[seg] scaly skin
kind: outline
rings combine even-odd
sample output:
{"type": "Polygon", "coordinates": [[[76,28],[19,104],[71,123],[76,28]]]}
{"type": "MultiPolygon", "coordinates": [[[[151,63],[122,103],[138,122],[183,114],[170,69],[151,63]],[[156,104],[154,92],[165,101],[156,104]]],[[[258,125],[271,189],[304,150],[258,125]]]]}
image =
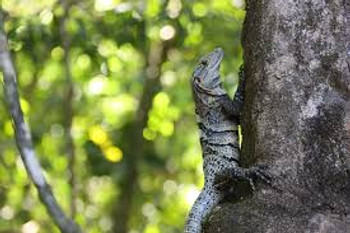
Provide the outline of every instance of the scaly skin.
{"type": "Polygon", "coordinates": [[[191,79],[191,83],[195,105],[195,110],[200,131],[200,140],[203,153],[203,167],[205,179],[204,188],[195,202],[187,218],[184,233],[202,233],[203,224],[212,210],[224,197],[225,191],[218,187],[218,182],[229,180],[247,180],[252,184],[253,178],[261,176],[264,180],[264,176],[259,168],[255,168],[247,169],[239,167],[238,160],[239,162],[240,150],[238,140],[238,126],[240,112],[243,104],[243,98],[244,84],[243,75],[241,75],[240,84],[233,101],[229,97],[221,85],[219,70],[221,61],[223,57],[223,50],[218,48],[207,55],[201,58],[195,69],[191,79]]]}

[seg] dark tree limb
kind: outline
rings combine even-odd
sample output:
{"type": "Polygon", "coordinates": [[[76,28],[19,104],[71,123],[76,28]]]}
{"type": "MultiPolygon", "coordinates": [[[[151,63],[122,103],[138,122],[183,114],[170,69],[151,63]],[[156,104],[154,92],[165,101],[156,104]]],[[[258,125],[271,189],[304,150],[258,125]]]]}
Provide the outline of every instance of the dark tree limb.
{"type": "Polygon", "coordinates": [[[71,4],[69,0],[61,0],[60,3],[64,11],[63,16],[59,20],[60,35],[64,53],[63,61],[64,63],[65,89],[63,105],[64,119],[65,145],[65,150],[67,155],[68,161],[68,172],[70,188],[70,216],[74,219],[76,212],[76,206],[75,202],[77,193],[76,176],[75,171],[76,155],[73,137],[72,132],[72,125],[74,114],[73,102],[74,100],[74,85],[71,72],[70,57],[70,50],[71,40],[70,36],[67,32],[66,27],[66,22],[69,16],[69,12],[71,4]]]}
{"type": "MultiPolygon", "coordinates": [[[[144,78],[143,88],[139,103],[128,133],[129,140],[132,140],[132,145],[127,154],[124,158],[127,165],[127,171],[124,179],[121,184],[121,193],[116,206],[113,211],[114,217],[113,233],[128,233],[128,225],[133,205],[134,194],[137,189],[137,182],[139,171],[139,162],[144,154],[145,144],[145,140],[143,137],[143,129],[147,126],[148,114],[152,106],[152,101],[154,97],[161,88],[160,80],[162,64],[165,62],[168,51],[173,47],[173,40],[150,41],[146,39],[146,21],[143,21],[143,26],[140,34],[140,38],[144,38],[142,49],[146,62],[143,72],[143,80],[144,78]]],[[[138,9],[143,16],[143,7],[138,9]]],[[[163,3],[165,7],[168,3],[168,0],[163,3]]]]}
{"type": "Polygon", "coordinates": [[[124,233],[128,232],[128,222],[131,212],[133,196],[137,186],[138,170],[138,164],[144,152],[144,146],[145,140],[143,137],[143,129],[146,127],[148,119],[148,113],[152,106],[152,102],[153,98],[160,89],[160,84],[161,66],[164,62],[166,58],[166,55],[171,47],[168,41],[162,41],[160,42],[156,42],[151,45],[148,54],[147,63],[143,73],[145,73],[144,80],[144,87],[136,113],[130,129],[131,131],[130,137],[133,141],[133,145],[128,154],[127,165],[128,168],[125,180],[122,185],[122,191],[115,212],[115,219],[113,233],[124,233]]]}
{"type": "Polygon", "coordinates": [[[3,27],[3,18],[1,10],[0,12],[0,67],[3,75],[5,99],[6,99],[7,105],[12,118],[15,132],[16,142],[23,162],[27,172],[38,191],[39,197],[51,217],[62,233],[80,233],[82,232],[79,226],[72,220],[65,215],[52,192],[51,188],[46,181],[44,176],[33,146],[31,136],[29,125],[24,120],[23,113],[20,104],[15,69],[12,63],[10,54],[8,49],[7,40],[3,27]]]}

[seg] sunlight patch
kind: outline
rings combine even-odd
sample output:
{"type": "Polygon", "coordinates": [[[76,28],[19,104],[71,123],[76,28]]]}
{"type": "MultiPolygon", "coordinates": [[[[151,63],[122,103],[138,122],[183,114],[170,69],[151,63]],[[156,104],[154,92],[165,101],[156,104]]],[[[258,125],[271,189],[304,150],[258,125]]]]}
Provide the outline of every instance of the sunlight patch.
{"type": "Polygon", "coordinates": [[[109,147],[107,147],[107,148],[103,150],[105,155],[106,159],[112,162],[118,162],[122,159],[123,155],[123,153],[121,149],[117,147],[113,146],[109,147]]]}
{"type": "Polygon", "coordinates": [[[160,33],[160,38],[163,40],[168,40],[172,39],[175,35],[176,32],[174,27],[170,25],[165,25],[165,26],[161,28],[160,33]]]}
{"type": "Polygon", "coordinates": [[[105,143],[108,139],[107,133],[104,130],[101,126],[96,126],[98,125],[91,127],[89,130],[89,139],[98,145],[106,144],[105,143]]]}
{"type": "Polygon", "coordinates": [[[94,7],[96,11],[101,12],[111,10],[116,6],[119,1],[117,0],[95,0],[95,2],[94,7]]]}
{"type": "Polygon", "coordinates": [[[102,75],[97,75],[97,76],[93,78],[89,81],[88,88],[88,94],[93,95],[97,95],[103,93],[104,90],[107,85],[106,85],[108,80],[102,75]]]}
{"type": "Polygon", "coordinates": [[[39,232],[40,227],[39,227],[38,223],[32,220],[30,221],[29,221],[22,226],[22,233],[35,233],[39,232]]]}
{"type": "Polygon", "coordinates": [[[200,191],[196,186],[192,185],[191,185],[185,188],[185,202],[187,206],[188,207],[192,206],[200,193],[200,191]]]}

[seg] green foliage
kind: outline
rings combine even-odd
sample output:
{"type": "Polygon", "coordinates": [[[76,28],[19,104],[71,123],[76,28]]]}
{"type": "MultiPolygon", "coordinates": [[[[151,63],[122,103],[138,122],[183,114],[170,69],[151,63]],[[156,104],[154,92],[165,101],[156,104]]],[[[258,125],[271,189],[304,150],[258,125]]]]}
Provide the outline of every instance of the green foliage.
{"type": "MultiPolygon", "coordinates": [[[[66,24],[70,40],[70,63],[74,88],[74,113],[72,129],[76,149],[77,213],[76,220],[89,232],[110,232],[113,224],[113,212],[122,191],[122,184],[128,167],[128,148],[139,146],[133,144],[133,136],[130,132],[144,87],[151,45],[166,40],[172,41],[164,62],[160,66],[160,90],[152,100],[153,106],[149,112],[146,126],[142,131],[145,142],[143,155],[139,158],[137,188],[134,193],[129,232],[136,233],[181,232],[186,214],[202,185],[201,154],[189,82],[194,64],[199,56],[218,46],[223,47],[226,53],[223,63],[222,71],[227,89],[232,95],[236,86],[238,68],[241,63],[240,33],[244,12],[234,6],[241,1],[224,0],[220,1],[209,0],[197,1],[164,0],[132,1],[110,0],[80,1],[71,7],[66,24]]],[[[64,51],[60,35],[59,22],[64,13],[62,7],[55,1],[32,0],[28,1],[6,0],[1,7],[8,13],[5,26],[18,75],[22,106],[27,120],[31,126],[34,143],[47,178],[57,198],[67,212],[70,205],[67,167],[68,163],[65,150],[65,129],[66,81],[64,73],[64,51]]],[[[36,191],[28,178],[15,146],[10,118],[3,104],[0,109],[0,232],[7,230],[21,230],[25,232],[58,232],[38,199],[36,191]]],[[[3,90],[0,94],[3,100],[3,90]]]]}

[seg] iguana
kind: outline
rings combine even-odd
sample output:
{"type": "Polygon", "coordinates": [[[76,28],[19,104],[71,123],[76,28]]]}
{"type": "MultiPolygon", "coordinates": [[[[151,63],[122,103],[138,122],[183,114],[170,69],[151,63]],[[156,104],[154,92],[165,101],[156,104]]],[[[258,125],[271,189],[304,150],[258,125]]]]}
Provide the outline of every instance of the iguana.
{"type": "Polygon", "coordinates": [[[268,178],[260,167],[254,167],[250,169],[243,168],[239,166],[240,152],[238,137],[238,126],[241,109],[243,104],[244,80],[243,70],[241,71],[240,80],[240,84],[232,101],[222,86],[219,71],[220,66],[224,53],[221,48],[216,48],[215,50],[200,59],[194,71],[191,81],[193,96],[195,104],[195,111],[200,132],[200,140],[203,156],[203,167],[205,179],[204,187],[191,209],[187,217],[184,233],[201,233],[203,229],[203,224],[211,211],[225,196],[225,191],[218,187],[218,181],[226,180],[248,180],[251,184],[256,177],[260,177],[267,180],[268,178]]]}

